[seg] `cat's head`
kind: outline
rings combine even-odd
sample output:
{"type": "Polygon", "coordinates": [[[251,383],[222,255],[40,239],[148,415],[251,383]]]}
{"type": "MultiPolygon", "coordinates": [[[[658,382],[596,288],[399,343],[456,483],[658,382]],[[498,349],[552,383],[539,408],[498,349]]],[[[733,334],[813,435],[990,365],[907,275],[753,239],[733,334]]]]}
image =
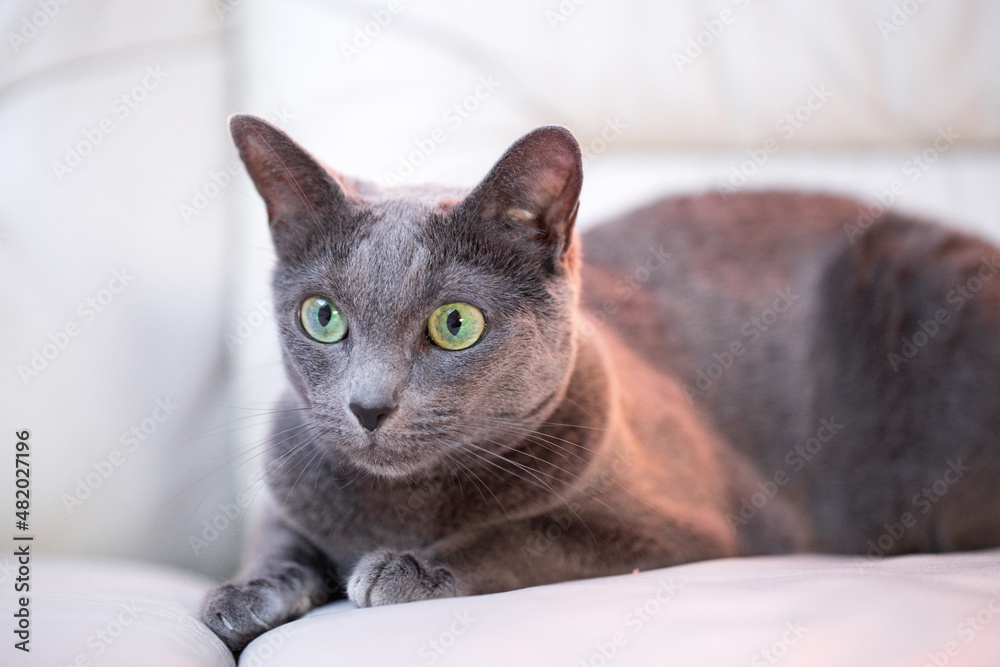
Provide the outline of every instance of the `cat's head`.
{"type": "Polygon", "coordinates": [[[344,177],[321,164],[283,132],[253,115],[231,117],[230,128],[242,159],[265,202],[278,259],[273,280],[275,310],[287,372],[293,386],[305,403],[317,444],[377,476],[401,477],[458,457],[469,461],[499,453],[549,416],[564,394],[575,356],[579,245],[573,228],[583,174],[579,146],[568,129],[552,126],[537,128],[514,143],[472,191],[434,186],[385,188],[344,177]]]}

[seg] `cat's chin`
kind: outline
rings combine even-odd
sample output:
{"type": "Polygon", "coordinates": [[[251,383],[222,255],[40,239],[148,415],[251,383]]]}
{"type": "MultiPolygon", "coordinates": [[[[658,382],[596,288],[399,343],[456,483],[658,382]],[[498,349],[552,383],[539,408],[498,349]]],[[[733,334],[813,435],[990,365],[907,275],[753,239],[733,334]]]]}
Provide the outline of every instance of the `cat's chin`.
{"type": "Polygon", "coordinates": [[[353,466],[374,477],[392,480],[396,480],[415,477],[429,472],[435,469],[438,459],[427,451],[417,452],[412,450],[393,447],[379,446],[365,448],[361,450],[354,449],[343,452],[353,466]]]}
{"type": "Polygon", "coordinates": [[[401,480],[420,476],[427,473],[435,467],[427,462],[401,462],[397,461],[389,462],[366,460],[356,460],[355,464],[358,468],[374,477],[390,480],[401,480]]]}
{"type": "Polygon", "coordinates": [[[373,464],[369,462],[357,464],[363,471],[369,474],[373,477],[389,480],[401,480],[416,477],[426,473],[428,466],[389,464],[373,464]]]}

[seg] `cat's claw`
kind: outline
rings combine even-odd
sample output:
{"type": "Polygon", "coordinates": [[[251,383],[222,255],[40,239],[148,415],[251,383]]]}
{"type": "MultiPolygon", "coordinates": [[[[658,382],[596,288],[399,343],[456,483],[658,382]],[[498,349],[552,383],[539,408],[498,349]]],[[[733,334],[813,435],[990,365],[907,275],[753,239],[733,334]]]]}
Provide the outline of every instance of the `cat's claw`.
{"type": "Polygon", "coordinates": [[[437,598],[452,597],[459,594],[456,580],[447,568],[430,565],[411,553],[388,550],[380,550],[368,554],[360,559],[347,583],[347,596],[357,607],[367,607],[437,598]]]}
{"type": "Polygon", "coordinates": [[[254,639],[261,634],[289,620],[289,614],[278,592],[267,579],[255,579],[241,584],[226,584],[213,591],[204,604],[201,615],[202,621],[235,653],[239,653],[254,639]]]}

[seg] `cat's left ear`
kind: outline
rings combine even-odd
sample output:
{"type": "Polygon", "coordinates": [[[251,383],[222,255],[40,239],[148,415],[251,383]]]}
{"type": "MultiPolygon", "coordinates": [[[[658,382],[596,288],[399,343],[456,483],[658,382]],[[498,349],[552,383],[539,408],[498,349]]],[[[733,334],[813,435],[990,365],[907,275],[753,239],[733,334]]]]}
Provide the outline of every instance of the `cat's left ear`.
{"type": "Polygon", "coordinates": [[[524,135],[509,148],[484,179],[463,202],[463,206],[471,208],[473,213],[483,219],[495,220],[500,219],[527,228],[532,234],[549,252],[554,263],[561,261],[569,249],[572,239],[583,175],[581,153],[578,143],[570,130],[560,126],[542,126],[524,135]]]}

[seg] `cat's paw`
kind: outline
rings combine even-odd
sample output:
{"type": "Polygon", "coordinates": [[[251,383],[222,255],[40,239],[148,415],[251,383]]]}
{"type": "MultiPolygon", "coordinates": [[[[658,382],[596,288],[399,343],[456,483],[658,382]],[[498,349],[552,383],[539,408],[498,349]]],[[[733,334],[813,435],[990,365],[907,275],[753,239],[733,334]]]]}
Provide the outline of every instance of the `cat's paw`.
{"type": "Polygon", "coordinates": [[[201,620],[237,655],[256,637],[300,615],[301,611],[288,609],[277,585],[269,579],[257,578],[247,581],[222,585],[210,593],[202,607],[201,620]]]}
{"type": "Polygon", "coordinates": [[[360,559],[347,583],[347,593],[350,600],[359,607],[367,607],[429,599],[457,596],[458,592],[457,580],[447,568],[430,565],[410,553],[387,550],[380,550],[368,554],[360,559]]]}

